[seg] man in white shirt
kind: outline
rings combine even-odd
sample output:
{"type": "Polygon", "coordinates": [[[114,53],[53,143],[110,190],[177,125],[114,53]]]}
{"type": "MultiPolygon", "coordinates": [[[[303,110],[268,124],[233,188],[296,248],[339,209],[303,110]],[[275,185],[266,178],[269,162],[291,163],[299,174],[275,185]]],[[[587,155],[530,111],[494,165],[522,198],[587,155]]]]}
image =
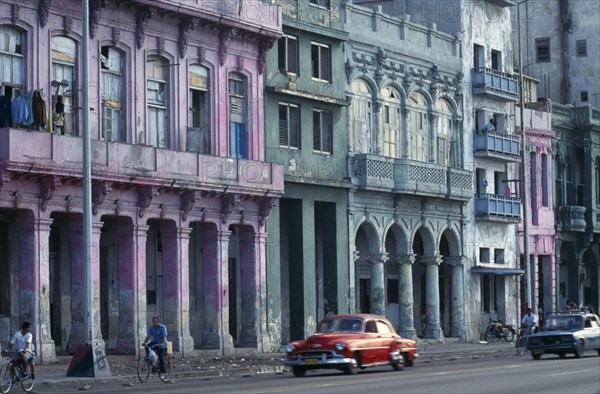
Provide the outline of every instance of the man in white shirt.
{"type": "Polygon", "coordinates": [[[522,320],[522,324],[524,328],[532,329],[531,330],[532,334],[536,328],[537,324],[537,317],[534,313],[533,315],[531,308],[527,308],[527,313],[523,316],[522,320]]]}
{"type": "Polygon", "coordinates": [[[34,356],[33,352],[35,347],[32,345],[31,323],[26,321],[22,323],[21,330],[14,334],[8,346],[8,350],[13,351],[13,359],[20,363],[26,372],[28,362],[31,366],[31,378],[35,380],[35,363],[33,362],[34,356]]]}

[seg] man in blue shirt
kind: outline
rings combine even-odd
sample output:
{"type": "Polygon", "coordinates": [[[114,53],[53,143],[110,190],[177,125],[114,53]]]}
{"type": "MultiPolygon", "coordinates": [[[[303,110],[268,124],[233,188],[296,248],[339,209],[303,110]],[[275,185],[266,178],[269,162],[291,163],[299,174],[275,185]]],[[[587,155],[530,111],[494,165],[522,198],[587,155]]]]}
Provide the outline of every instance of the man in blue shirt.
{"type": "Polygon", "coordinates": [[[152,324],[148,330],[147,336],[144,341],[144,345],[147,345],[146,350],[147,357],[149,353],[149,348],[155,345],[158,345],[155,350],[158,356],[159,362],[159,371],[161,374],[165,372],[164,363],[164,355],[167,345],[167,330],[165,325],[161,323],[158,316],[153,316],[152,320],[152,324]]]}

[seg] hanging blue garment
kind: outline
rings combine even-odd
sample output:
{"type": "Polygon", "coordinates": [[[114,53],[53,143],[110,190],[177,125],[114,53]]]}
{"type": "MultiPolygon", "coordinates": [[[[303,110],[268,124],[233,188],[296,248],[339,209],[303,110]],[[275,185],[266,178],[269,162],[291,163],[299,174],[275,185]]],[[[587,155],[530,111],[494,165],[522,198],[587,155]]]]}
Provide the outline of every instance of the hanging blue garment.
{"type": "Polygon", "coordinates": [[[11,107],[12,105],[12,119],[14,123],[21,124],[25,121],[28,115],[25,99],[21,96],[17,96],[12,102],[11,107]]]}
{"type": "Polygon", "coordinates": [[[32,105],[33,91],[22,94],[25,100],[26,106],[28,113],[27,118],[23,121],[22,125],[25,126],[29,126],[33,124],[34,119],[32,105]]]}

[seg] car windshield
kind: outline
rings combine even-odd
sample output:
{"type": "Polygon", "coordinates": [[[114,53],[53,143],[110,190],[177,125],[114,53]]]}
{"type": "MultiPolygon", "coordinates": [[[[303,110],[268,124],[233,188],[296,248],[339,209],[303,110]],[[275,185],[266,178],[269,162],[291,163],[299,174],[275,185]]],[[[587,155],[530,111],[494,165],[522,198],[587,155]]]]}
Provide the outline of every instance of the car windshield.
{"type": "Polygon", "coordinates": [[[581,316],[564,315],[566,316],[552,316],[547,318],[544,323],[544,330],[548,331],[565,330],[578,330],[583,328],[583,320],[581,316]]]}
{"type": "Polygon", "coordinates": [[[362,320],[353,318],[339,318],[337,319],[327,319],[322,321],[319,326],[317,332],[337,332],[341,331],[346,332],[362,332],[362,320]]]}

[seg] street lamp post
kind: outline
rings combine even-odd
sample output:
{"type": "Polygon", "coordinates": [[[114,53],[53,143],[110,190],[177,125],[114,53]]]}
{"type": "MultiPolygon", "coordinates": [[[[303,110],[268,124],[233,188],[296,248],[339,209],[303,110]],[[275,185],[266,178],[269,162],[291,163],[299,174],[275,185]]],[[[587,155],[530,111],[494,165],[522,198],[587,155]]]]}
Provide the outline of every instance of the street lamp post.
{"type": "Polygon", "coordinates": [[[517,3],[517,18],[518,40],[518,50],[519,54],[518,58],[519,68],[519,98],[520,120],[521,142],[521,195],[523,218],[523,246],[526,283],[527,307],[532,307],[532,300],[531,273],[529,249],[528,197],[527,184],[528,186],[527,166],[526,133],[524,125],[524,106],[523,83],[522,53],[521,38],[520,7],[522,3],[527,3],[528,0],[525,0],[517,3]]]}

